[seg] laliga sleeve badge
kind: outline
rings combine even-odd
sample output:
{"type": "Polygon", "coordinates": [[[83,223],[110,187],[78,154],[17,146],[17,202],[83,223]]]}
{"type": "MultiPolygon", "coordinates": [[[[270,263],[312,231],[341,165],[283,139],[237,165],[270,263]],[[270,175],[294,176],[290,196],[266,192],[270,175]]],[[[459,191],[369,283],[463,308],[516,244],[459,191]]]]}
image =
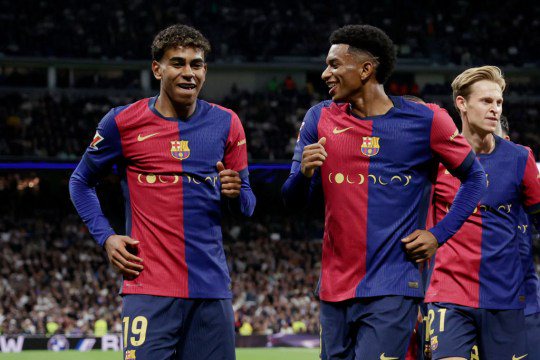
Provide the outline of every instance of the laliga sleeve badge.
{"type": "Polygon", "coordinates": [[[101,136],[97,130],[95,134],[95,135],[89,147],[95,150],[99,149],[98,148],[97,145],[104,140],[104,137],[101,136]]]}

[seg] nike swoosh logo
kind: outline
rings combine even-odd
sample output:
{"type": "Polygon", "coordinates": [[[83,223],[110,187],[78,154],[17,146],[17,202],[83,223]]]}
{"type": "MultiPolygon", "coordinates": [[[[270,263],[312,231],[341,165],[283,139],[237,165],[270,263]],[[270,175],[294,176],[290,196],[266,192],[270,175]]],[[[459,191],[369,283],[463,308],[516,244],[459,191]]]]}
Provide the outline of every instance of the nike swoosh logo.
{"type": "Polygon", "coordinates": [[[517,357],[514,355],[513,354],[512,360],[519,360],[523,359],[529,355],[527,354],[524,355],[519,357],[517,357]]]}
{"type": "Polygon", "coordinates": [[[147,140],[147,139],[156,135],[160,133],[158,132],[159,133],[148,134],[150,135],[142,136],[140,133],[137,138],[137,139],[139,142],[147,140]]]}
{"type": "Polygon", "coordinates": [[[338,129],[336,126],[333,130],[333,134],[339,134],[351,129],[353,128],[351,127],[346,128],[342,129],[338,129]]]}
{"type": "Polygon", "coordinates": [[[380,356],[380,360],[399,360],[399,358],[397,357],[389,357],[385,356],[385,353],[382,353],[380,356]]]}

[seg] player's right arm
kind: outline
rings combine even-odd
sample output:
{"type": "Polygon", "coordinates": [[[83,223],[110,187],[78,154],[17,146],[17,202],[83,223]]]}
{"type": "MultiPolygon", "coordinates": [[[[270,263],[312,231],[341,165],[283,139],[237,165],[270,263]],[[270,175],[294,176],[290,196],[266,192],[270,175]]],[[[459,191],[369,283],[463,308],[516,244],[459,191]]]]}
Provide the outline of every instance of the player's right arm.
{"type": "Polygon", "coordinates": [[[326,138],[323,137],[318,139],[317,125],[318,119],[316,108],[311,108],[306,114],[300,130],[299,137],[295,149],[290,173],[288,178],[282,188],[282,195],[286,206],[295,209],[301,209],[307,205],[309,196],[317,181],[317,169],[320,168],[326,159],[327,155],[325,148],[326,138]]]}
{"type": "Polygon", "coordinates": [[[458,231],[466,220],[472,213],[486,190],[486,181],[485,172],[476,157],[472,149],[464,137],[460,135],[453,121],[445,110],[435,105],[429,104],[429,108],[434,111],[431,132],[430,145],[433,153],[453,175],[460,179],[461,185],[448,214],[439,222],[427,231],[419,228],[401,240],[405,245],[405,249],[410,258],[418,262],[422,262],[432,257],[438,247],[443,245],[446,241],[458,231]]]}
{"type": "Polygon", "coordinates": [[[94,138],[71,177],[69,187],[71,199],[76,209],[96,241],[106,249],[110,262],[125,276],[129,278],[136,277],[143,268],[141,264],[142,260],[129,252],[128,247],[137,247],[138,241],[129,237],[115,234],[109,222],[103,213],[95,190],[95,186],[102,176],[109,171],[113,163],[117,162],[122,156],[122,151],[119,132],[115,120],[116,111],[114,109],[105,115],[99,124],[94,138]]]}
{"type": "Polygon", "coordinates": [[[475,154],[465,138],[459,133],[453,121],[445,110],[441,108],[435,108],[431,134],[431,147],[433,152],[451,174],[461,180],[461,185],[454,199],[450,210],[442,220],[429,230],[436,238],[440,246],[459,230],[468,217],[472,214],[487,189],[486,180],[486,175],[475,154]]]}

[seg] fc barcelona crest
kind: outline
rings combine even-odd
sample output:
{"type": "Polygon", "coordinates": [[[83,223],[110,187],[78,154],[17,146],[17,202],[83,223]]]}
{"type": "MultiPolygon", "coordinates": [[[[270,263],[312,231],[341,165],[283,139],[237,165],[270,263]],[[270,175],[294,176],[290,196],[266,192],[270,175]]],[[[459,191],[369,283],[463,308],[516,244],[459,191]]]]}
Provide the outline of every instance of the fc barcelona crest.
{"type": "Polygon", "coordinates": [[[433,336],[430,341],[431,345],[431,350],[436,350],[438,347],[438,338],[437,336],[433,336]]]}
{"type": "Polygon", "coordinates": [[[361,150],[364,155],[368,156],[372,156],[377,155],[380,149],[379,141],[380,137],[363,137],[363,142],[361,146],[361,150]]]}
{"type": "Polygon", "coordinates": [[[171,141],[171,155],[175,158],[181,160],[187,159],[190,155],[190,151],[188,143],[188,141],[184,140],[178,140],[176,141],[171,141]]]}

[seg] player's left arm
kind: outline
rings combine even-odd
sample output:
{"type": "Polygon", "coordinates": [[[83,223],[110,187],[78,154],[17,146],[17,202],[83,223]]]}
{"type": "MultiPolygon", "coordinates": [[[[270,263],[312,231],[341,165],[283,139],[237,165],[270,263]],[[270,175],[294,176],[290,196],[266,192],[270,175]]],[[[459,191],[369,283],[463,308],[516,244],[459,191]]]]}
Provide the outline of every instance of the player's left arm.
{"type": "Polygon", "coordinates": [[[540,174],[532,151],[528,148],[528,156],[521,184],[522,194],[522,201],[524,209],[529,215],[531,221],[537,230],[540,230],[540,174]]]}
{"type": "Polygon", "coordinates": [[[422,262],[432,257],[437,248],[442,245],[459,230],[465,221],[472,213],[486,190],[486,178],[484,170],[478,161],[474,152],[464,137],[460,135],[453,121],[444,109],[437,107],[433,108],[434,112],[431,131],[430,145],[433,153],[453,175],[460,179],[461,185],[457,193],[450,210],[444,218],[428,231],[419,229],[406,237],[402,240],[409,257],[417,262],[422,262]]]}
{"type": "Polygon", "coordinates": [[[254,211],[256,203],[256,199],[250,186],[247,158],[247,147],[245,133],[239,118],[236,114],[231,113],[231,124],[225,150],[223,162],[219,161],[216,165],[219,174],[221,187],[221,192],[228,200],[230,210],[235,213],[250,217],[254,211]]]}

